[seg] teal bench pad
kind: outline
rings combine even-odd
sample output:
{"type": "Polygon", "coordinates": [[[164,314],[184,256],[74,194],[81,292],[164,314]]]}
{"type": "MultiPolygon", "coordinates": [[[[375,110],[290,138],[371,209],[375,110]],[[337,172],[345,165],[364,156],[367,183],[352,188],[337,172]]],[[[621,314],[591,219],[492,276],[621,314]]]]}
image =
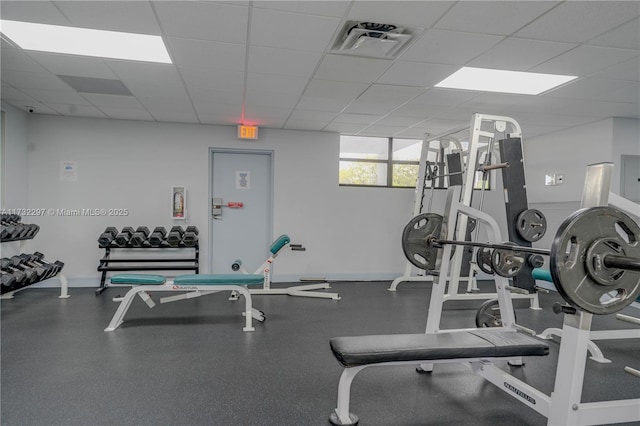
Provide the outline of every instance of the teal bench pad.
{"type": "Polygon", "coordinates": [[[264,284],[264,276],[257,274],[189,274],[175,277],[174,282],[175,285],[249,285],[264,284]]]}
{"type": "Polygon", "coordinates": [[[144,285],[161,285],[165,283],[166,279],[165,277],[160,275],[144,274],[118,274],[110,277],[111,284],[121,284],[144,285]]]}
{"type": "Polygon", "coordinates": [[[289,236],[285,234],[283,234],[271,244],[270,249],[270,253],[274,254],[278,253],[285,245],[290,243],[290,241],[291,241],[289,236]]]}

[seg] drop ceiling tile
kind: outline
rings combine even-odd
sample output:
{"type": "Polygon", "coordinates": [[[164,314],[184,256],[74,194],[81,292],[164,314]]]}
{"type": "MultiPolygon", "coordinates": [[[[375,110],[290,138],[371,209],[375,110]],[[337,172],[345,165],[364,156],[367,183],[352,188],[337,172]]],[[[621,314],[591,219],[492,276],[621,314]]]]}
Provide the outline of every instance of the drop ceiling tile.
{"type": "Polygon", "coordinates": [[[511,38],[507,38],[491,49],[465,65],[476,67],[521,71],[525,71],[531,68],[557,56],[577,46],[576,44],[562,43],[527,39],[511,38]]]}
{"type": "Polygon", "coordinates": [[[135,1],[94,1],[55,1],[54,3],[70,21],[73,26],[105,30],[129,32],[141,34],[160,35],[161,31],[149,2],[135,1]]]}
{"type": "Polygon", "coordinates": [[[100,94],[83,94],[83,97],[87,99],[91,104],[99,108],[105,107],[106,108],[115,108],[119,107],[131,109],[139,109],[143,108],[136,98],[129,96],[112,95],[100,94]]]}
{"type": "Polygon", "coordinates": [[[271,48],[267,47],[251,46],[249,60],[249,71],[292,76],[311,76],[323,54],[319,52],[307,52],[295,50],[271,48]]]}
{"type": "Polygon", "coordinates": [[[459,120],[436,118],[432,118],[420,123],[420,127],[424,129],[432,136],[440,134],[450,130],[458,128],[469,124],[471,116],[469,114],[469,120],[465,121],[463,120],[459,120]]]}
{"type": "Polygon", "coordinates": [[[109,79],[114,79],[118,76],[108,67],[103,59],[92,57],[69,55],[40,52],[31,52],[30,56],[41,65],[53,74],[62,75],[79,76],[109,79]]]}
{"type": "Polygon", "coordinates": [[[366,126],[361,124],[347,123],[341,123],[333,122],[329,124],[324,128],[325,131],[342,133],[343,134],[348,134],[352,135],[356,134],[366,126]]]}
{"type": "Polygon", "coordinates": [[[368,84],[339,82],[326,80],[315,79],[310,81],[297,107],[304,110],[318,111],[339,112],[343,109],[352,101],[368,88],[368,84]]]}
{"type": "Polygon", "coordinates": [[[314,78],[325,80],[365,83],[371,83],[377,80],[392,63],[390,60],[363,58],[350,56],[338,55],[332,55],[330,54],[325,56],[317,70],[314,78]]]}
{"type": "Polygon", "coordinates": [[[248,16],[248,8],[243,6],[217,3],[172,1],[158,1],[153,3],[161,25],[167,36],[244,44],[246,39],[248,16]]]}
{"type": "Polygon", "coordinates": [[[21,49],[10,47],[7,43],[3,42],[0,49],[1,59],[1,65],[2,73],[9,70],[20,71],[43,72],[47,71],[25,51],[21,49]]]}
{"type": "Polygon", "coordinates": [[[154,117],[148,113],[145,109],[141,108],[108,107],[100,107],[100,110],[110,118],[113,119],[134,120],[149,121],[154,121],[154,117]]]}
{"type": "Polygon", "coordinates": [[[413,86],[430,87],[438,83],[460,68],[458,66],[405,61],[398,60],[375,82],[383,84],[413,86]]]}
{"type": "Polygon", "coordinates": [[[190,97],[198,113],[217,114],[222,114],[227,113],[228,110],[235,110],[241,108],[242,98],[242,91],[226,91],[216,90],[200,87],[193,88],[188,87],[190,97]]]}
{"type": "Polygon", "coordinates": [[[383,114],[389,112],[394,109],[407,102],[424,92],[424,90],[419,88],[407,86],[397,86],[374,84],[368,89],[346,109],[347,112],[367,114],[383,114]]]}
{"type": "Polygon", "coordinates": [[[448,108],[438,105],[428,105],[414,102],[410,102],[397,109],[392,113],[399,116],[425,119],[443,111],[443,109],[448,108]]]}
{"type": "Polygon", "coordinates": [[[412,103],[428,105],[446,106],[448,107],[460,104],[478,96],[480,92],[437,88],[430,88],[424,93],[412,100],[412,103]]]}
{"type": "MultiPolygon", "coordinates": [[[[36,102],[35,103],[31,103],[27,105],[31,108],[35,108],[34,114],[61,115],[54,109],[53,109],[51,104],[44,104],[36,102]]],[[[18,104],[20,105],[13,105],[20,109],[24,109],[23,105],[18,104]]]]}
{"type": "Polygon", "coordinates": [[[593,101],[587,102],[575,100],[568,110],[573,114],[579,114],[585,116],[598,117],[598,119],[602,119],[610,117],[637,117],[640,113],[640,107],[638,102],[632,103],[625,103],[605,102],[593,101]]]}
{"type": "Polygon", "coordinates": [[[58,103],[69,104],[90,105],[90,103],[82,96],[72,89],[64,90],[54,90],[56,91],[48,90],[26,89],[23,92],[42,103],[58,103]]]}
{"type": "Polygon", "coordinates": [[[94,106],[80,105],[54,104],[48,104],[51,108],[60,114],[66,116],[86,117],[101,118],[108,118],[107,116],[94,106]]]}
{"type": "Polygon", "coordinates": [[[635,19],[595,38],[588,41],[587,44],[600,46],[620,48],[640,50],[640,19],[635,19]]]}
{"type": "Polygon", "coordinates": [[[127,61],[111,60],[106,60],[105,62],[127,87],[132,88],[139,85],[146,86],[150,84],[175,87],[184,87],[175,66],[171,64],[157,64],[127,61]]]}
{"type": "Polygon", "coordinates": [[[307,130],[316,131],[320,131],[330,122],[326,121],[298,120],[293,119],[289,119],[284,126],[285,129],[307,130]]]}
{"type": "Polygon", "coordinates": [[[192,111],[161,111],[149,110],[152,116],[156,121],[163,122],[190,123],[198,123],[199,121],[198,116],[192,111]]]}
{"type": "Polygon", "coordinates": [[[608,48],[582,45],[531,69],[530,71],[546,73],[573,75],[581,77],[585,77],[602,70],[612,65],[638,56],[638,52],[631,50],[608,48]]]}
{"type": "MultiPolygon", "coordinates": [[[[523,142],[526,143],[529,139],[547,134],[553,133],[564,129],[565,127],[542,126],[538,125],[528,125],[523,131],[523,142]]],[[[526,163],[526,157],[525,160],[526,163]]]]}
{"type": "Polygon", "coordinates": [[[334,112],[314,111],[309,111],[305,110],[295,109],[291,114],[289,118],[290,120],[303,121],[308,121],[329,122],[335,118],[338,114],[334,112]]]}
{"type": "Polygon", "coordinates": [[[284,75],[256,73],[249,72],[247,76],[247,93],[257,92],[272,93],[276,95],[279,93],[284,95],[293,94],[300,96],[307,85],[308,79],[304,77],[282,76],[284,75]]]}
{"type": "Polygon", "coordinates": [[[195,68],[211,68],[238,71],[244,71],[246,45],[238,44],[186,39],[181,38],[169,37],[168,42],[172,56],[174,60],[174,64],[180,67],[195,68]]]}
{"type": "Polygon", "coordinates": [[[347,123],[358,124],[371,125],[382,117],[380,115],[366,114],[342,113],[336,117],[333,121],[335,123],[347,123]]]}
{"type": "Polygon", "coordinates": [[[372,125],[364,129],[359,132],[360,135],[373,136],[386,137],[390,137],[406,129],[405,127],[383,126],[376,125],[372,125]]]}
{"type": "Polygon", "coordinates": [[[46,71],[40,72],[22,71],[8,70],[2,73],[2,81],[7,83],[19,89],[60,90],[68,90],[69,86],[56,76],[46,71]]]}
{"type": "Polygon", "coordinates": [[[13,1],[3,0],[0,4],[2,19],[57,25],[70,25],[69,21],[51,1],[13,1]]]}
{"type": "Polygon", "coordinates": [[[241,93],[244,85],[244,72],[232,72],[224,70],[200,68],[180,68],[180,72],[187,86],[194,88],[200,87],[221,90],[231,90],[241,93]]]}
{"type": "Polygon", "coordinates": [[[36,105],[37,101],[22,91],[18,90],[13,87],[6,84],[2,84],[0,91],[2,98],[2,102],[6,102],[22,110],[25,106],[31,106],[36,105]]]}
{"type": "Polygon", "coordinates": [[[315,15],[338,17],[342,17],[350,5],[350,1],[338,0],[333,1],[262,1],[254,2],[254,8],[269,9],[281,11],[315,15]]]}
{"type": "Polygon", "coordinates": [[[484,1],[478,2],[464,1],[458,3],[437,22],[435,28],[478,33],[509,35],[532,21],[548,10],[555,6],[559,2],[551,1],[484,1]]]}
{"type": "Polygon", "coordinates": [[[231,125],[240,124],[240,114],[239,109],[237,115],[231,114],[213,114],[199,113],[198,116],[199,122],[203,124],[218,125],[231,125]]]}
{"type": "Polygon", "coordinates": [[[616,79],[634,81],[640,81],[640,61],[637,57],[611,66],[593,75],[594,77],[616,79]]]}
{"type": "Polygon", "coordinates": [[[621,1],[569,1],[561,4],[514,34],[520,37],[554,41],[580,43],[584,42],[605,32],[639,15],[640,10],[636,1],[625,2],[621,1]]]}
{"type": "Polygon", "coordinates": [[[270,107],[268,106],[292,110],[297,104],[300,96],[296,94],[283,94],[275,92],[263,91],[249,91],[246,96],[246,105],[253,107],[270,107]]]}
{"type": "Polygon", "coordinates": [[[623,80],[615,80],[595,78],[584,78],[550,92],[545,96],[552,97],[557,97],[574,99],[593,100],[612,102],[633,102],[640,99],[640,95],[637,90],[633,90],[634,84],[637,88],[637,84],[628,82],[623,80]]]}
{"type": "Polygon", "coordinates": [[[395,135],[395,136],[399,138],[418,139],[424,139],[425,137],[425,133],[426,133],[423,129],[417,128],[408,128],[406,129],[401,131],[395,135]]]}
{"type": "Polygon", "coordinates": [[[413,27],[426,28],[430,27],[456,2],[450,1],[355,1],[348,15],[348,19],[363,22],[373,22],[387,24],[392,24],[405,27],[409,26],[413,27]]]}
{"type": "Polygon", "coordinates": [[[490,49],[503,39],[503,36],[489,35],[459,32],[444,30],[430,29],[401,55],[401,59],[405,60],[445,64],[462,65],[490,49]]]}
{"type": "Polygon", "coordinates": [[[340,21],[338,18],[290,13],[272,10],[254,8],[252,14],[251,45],[297,50],[311,52],[322,52],[327,49],[340,21]]]}
{"type": "Polygon", "coordinates": [[[424,118],[399,116],[394,114],[381,119],[374,124],[377,126],[384,126],[405,127],[410,127],[415,125],[419,123],[424,120],[424,118]]]}
{"type": "Polygon", "coordinates": [[[156,85],[151,82],[149,84],[145,85],[138,84],[131,88],[131,93],[144,104],[146,99],[150,102],[156,101],[165,103],[169,105],[176,103],[178,104],[189,103],[187,92],[184,87],[156,85]]]}
{"type": "Polygon", "coordinates": [[[185,95],[178,97],[165,96],[162,94],[158,96],[137,98],[138,100],[151,114],[162,113],[187,112],[193,113],[194,109],[189,98],[185,95]]]}

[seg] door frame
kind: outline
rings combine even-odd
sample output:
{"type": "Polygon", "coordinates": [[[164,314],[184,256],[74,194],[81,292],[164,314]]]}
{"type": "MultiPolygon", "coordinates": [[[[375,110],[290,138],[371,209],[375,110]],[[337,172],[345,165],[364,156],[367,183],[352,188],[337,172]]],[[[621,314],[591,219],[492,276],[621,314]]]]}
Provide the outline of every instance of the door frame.
{"type": "Polygon", "coordinates": [[[216,153],[233,154],[247,154],[268,155],[270,160],[269,162],[270,172],[269,192],[268,197],[269,202],[268,211],[269,215],[268,228],[268,234],[271,240],[273,239],[273,225],[274,203],[273,196],[274,192],[275,158],[275,150],[255,149],[216,148],[210,147],[208,154],[208,185],[207,216],[208,220],[207,224],[208,240],[208,246],[207,267],[210,274],[212,270],[213,242],[213,227],[212,208],[211,201],[214,196],[213,191],[213,158],[216,153]]]}

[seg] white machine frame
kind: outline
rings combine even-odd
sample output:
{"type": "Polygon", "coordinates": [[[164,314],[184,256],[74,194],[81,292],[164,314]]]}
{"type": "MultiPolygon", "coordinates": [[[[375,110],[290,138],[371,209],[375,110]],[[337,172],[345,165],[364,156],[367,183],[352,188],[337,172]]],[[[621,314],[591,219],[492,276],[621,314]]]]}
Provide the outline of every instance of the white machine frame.
{"type": "MultiPolygon", "coordinates": [[[[468,149],[466,153],[466,170],[463,174],[464,179],[460,198],[456,198],[452,208],[464,214],[460,215],[456,226],[457,234],[451,234],[459,240],[464,240],[469,216],[475,217],[483,212],[471,208],[471,200],[474,188],[475,174],[474,166],[478,160],[478,155],[481,150],[479,146],[481,138],[487,138],[491,143],[495,138],[495,132],[483,130],[483,123],[490,123],[494,131],[505,132],[509,124],[512,131],[508,133],[514,137],[522,137],[521,127],[515,119],[509,117],[474,113],[472,117],[470,126],[454,129],[446,133],[425,139],[423,143],[423,152],[431,141],[447,138],[466,129],[470,129],[470,137],[468,149]]],[[[460,276],[463,254],[463,250],[455,249],[451,268],[440,268],[440,277],[446,276],[448,283],[447,294],[444,301],[453,300],[477,300],[494,299],[497,295],[493,293],[485,293],[477,292],[478,288],[474,275],[477,270],[473,264],[467,279],[468,284],[466,293],[459,293],[459,282],[465,279],[460,276]]],[[[421,200],[424,193],[424,179],[426,172],[426,161],[420,161],[418,183],[414,202],[413,217],[421,213],[421,200]]],[[[407,262],[404,276],[395,279],[388,290],[395,291],[401,282],[422,282],[433,281],[432,276],[411,276],[412,267],[411,263],[407,262]]],[[[535,292],[530,294],[518,293],[513,293],[511,297],[530,299],[530,309],[540,309],[538,296],[535,292]]],[[[499,243],[503,241],[498,227],[491,228],[493,242],[499,243]]],[[[445,214],[450,210],[445,209],[445,214]]]]}

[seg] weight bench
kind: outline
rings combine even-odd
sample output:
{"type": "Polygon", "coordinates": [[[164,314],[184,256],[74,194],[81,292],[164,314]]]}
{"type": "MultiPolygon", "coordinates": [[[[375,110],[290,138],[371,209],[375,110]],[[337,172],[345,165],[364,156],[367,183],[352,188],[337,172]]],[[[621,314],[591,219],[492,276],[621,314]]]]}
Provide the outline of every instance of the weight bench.
{"type": "MultiPolygon", "coordinates": [[[[169,281],[163,275],[137,274],[118,274],[110,278],[112,284],[130,285],[134,286],[123,297],[113,300],[121,302],[110,323],[104,331],[113,331],[121,325],[128,310],[137,294],[152,309],[155,305],[148,292],[189,292],[179,296],[186,299],[223,291],[231,291],[243,295],[245,299],[245,309],[243,313],[245,320],[244,331],[255,331],[251,320],[265,321],[265,316],[263,312],[253,308],[252,303],[252,298],[247,286],[263,284],[264,275],[246,274],[196,274],[180,275],[169,281]]],[[[162,299],[161,303],[172,301],[162,299]]]]}
{"type": "MultiPolygon", "coordinates": [[[[534,338],[514,331],[507,331],[503,329],[476,330],[444,332],[433,334],[409,334],[338,337],[330,340],[331,350],[344,369],[339,382],[337,407],[328,420],[334,425],[357,425],[358,417],[349,412],[350,394],[351,383],[357,374],[365,367],[413,364],[423,364],[467,362],[474,371],[486,369],[494,359],[517,359],[524,356],[543,356],[549,354],[549,346],[534,338]]],[[[511,385],[509,379],[504,377],[504,390],[515,392],[523,385],[511,385]]]]}

